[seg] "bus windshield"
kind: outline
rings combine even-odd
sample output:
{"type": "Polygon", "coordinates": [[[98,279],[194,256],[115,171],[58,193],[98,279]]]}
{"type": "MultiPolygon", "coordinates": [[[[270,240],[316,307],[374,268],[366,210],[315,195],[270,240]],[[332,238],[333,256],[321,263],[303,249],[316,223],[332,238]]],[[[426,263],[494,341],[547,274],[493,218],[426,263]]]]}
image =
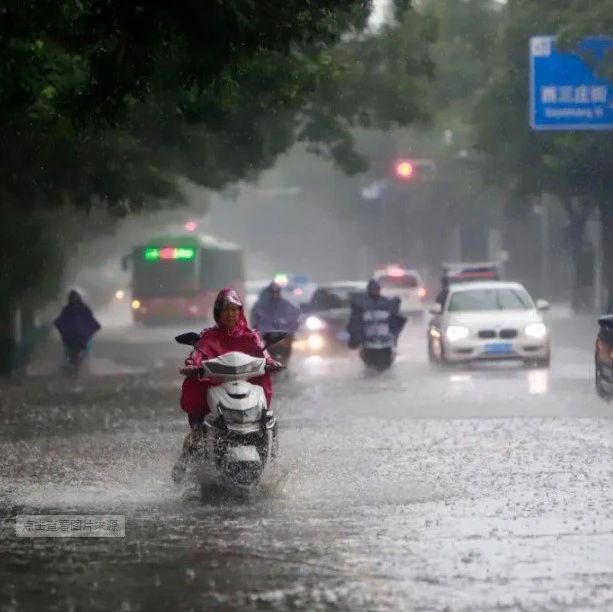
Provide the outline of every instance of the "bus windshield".
{"type": "Polygon", "coordinates": [[[143,298],[191,296],[197,289],[196,264],[195,260],[162,260],[150,261],[136,259],[134,264],[133,283],[133,294],[143,298]]]}

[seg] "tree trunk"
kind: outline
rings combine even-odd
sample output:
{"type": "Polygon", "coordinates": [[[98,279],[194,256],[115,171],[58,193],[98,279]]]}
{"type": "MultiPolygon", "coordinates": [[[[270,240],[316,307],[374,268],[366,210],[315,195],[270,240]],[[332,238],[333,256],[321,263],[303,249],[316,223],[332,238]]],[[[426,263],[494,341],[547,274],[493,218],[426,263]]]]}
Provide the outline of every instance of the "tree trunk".
{"type": "Polygon", "coordinates": [[[591,260],[588,254],[588,249],[584,239],[586,223],[592,208],[584,202],[575,198],[562,198],[562,202],[568,216],[569,224],[567,230],[567,240],[571,258],[572,272],[571,305],[574,312],[583,312],[589,309],[590,303],[588,297],[589,282],[592,275],[590,264],[591,260]]]}
{"type": "Polygon", "coordinates": [[[30,306],[26,305],[21,308],[21,333],[23,338],[28,338],[33,332],[36,326],[36,314],[34,310],[30,306]]]}
{"type": "Polygon", "coordinates": [[[13,364],[13,357],[16,345],[14,335],[14,315],[11,309],[4,305],[0,310],[0,376],[10,376],[13,364]]]}
{"type": "Polygon", "coordinates": [[[571,258],[572,272],[571,301],[571,305],[574,312],[582,312],[585,308],[584,300],[583,265],[583,250],[585,221],[580,219],[575,218],[569,225],[568,232],[568,239],[571,258]]]}
{"type": "Polygon", "coordinates": [[[604,196],[601,196],[598,203],[600,214],[601,243],[602,253],[602,280],[604,289],[606,293],[605,302],[608,314],[613,312],[613,203],[604,196]]]}

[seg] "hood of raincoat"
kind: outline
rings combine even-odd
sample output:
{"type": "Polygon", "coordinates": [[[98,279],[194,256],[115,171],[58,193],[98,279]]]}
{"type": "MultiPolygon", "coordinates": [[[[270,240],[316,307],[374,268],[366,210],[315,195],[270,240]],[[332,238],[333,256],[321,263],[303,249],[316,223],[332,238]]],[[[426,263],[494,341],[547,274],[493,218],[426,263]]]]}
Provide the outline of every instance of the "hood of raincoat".
{"type": "Polygon", "coordinates": [[[224,329],[221,323],[221,316],[224,306],[228,303],[236,304],[240,310],[239,320],[236,325],[232,330],[225,330],[231,335],[236,335],[240,334],[249,327],[244,312],[244,307],[239,295],[233,288],[223,288],[218,294],[215,300],[213,312],[214,319],[218,327],[224,329]]]}
{"type": "Polygon", "coordinates": [[[368,283],[367,288],[367,293],[370,297],[374,292],[376,295],[380,295],[381,291],[381,287],[380,283],[376,280],[375,279],[371,279],[368,283]]]}
{"type": "Polygon", "coordinates": [[[68,296],[68,303],[71,304],[81,304],[83,303],[83,299],[81,295],[77,290],[73,289],[69,291],[68,296]]]}

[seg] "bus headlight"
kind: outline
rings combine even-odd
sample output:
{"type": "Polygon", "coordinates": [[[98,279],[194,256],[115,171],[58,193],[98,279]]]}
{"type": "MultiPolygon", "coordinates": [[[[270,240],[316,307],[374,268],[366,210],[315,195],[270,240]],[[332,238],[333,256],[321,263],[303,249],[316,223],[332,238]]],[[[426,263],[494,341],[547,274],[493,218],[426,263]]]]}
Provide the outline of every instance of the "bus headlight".
{"type": "Polygon", "coordinates": [[[525,334],[532,338],[538,339],[542,339],[546,336],[547,332],[547,328],[544,324],[539,322],[540,323],[536,323],[530,324],[525,327],[525,334]]]}
{"type": "Polygon", "coordinates": [[[134,299],[131,304],[132,309],[134,310],[138,310],[140,309],[142,305],[140,301],[138,299],[134,299]]]}

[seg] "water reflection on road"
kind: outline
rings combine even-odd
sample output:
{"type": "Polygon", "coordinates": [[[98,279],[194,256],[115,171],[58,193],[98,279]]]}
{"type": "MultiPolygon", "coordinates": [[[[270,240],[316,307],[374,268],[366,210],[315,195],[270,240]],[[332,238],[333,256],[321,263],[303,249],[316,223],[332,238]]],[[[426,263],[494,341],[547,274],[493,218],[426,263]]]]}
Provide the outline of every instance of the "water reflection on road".
{"type": "MultiPolygon", "coordinates": [[[[380,376],[366,376],[357,356],[296,359],[289,374],[278,380],[275,406],[281,421],[280,460],[257,492],[244,496],[231,495],[212,478],[175,489],[168,474],[185,432],[185,420],[176,407],[178,383],[173,369],[152,370],[143,363],[145,374],[113,375],[75,383],[43,379],[25,389],[6,388],[0,400],[3,428],[0,434],[0,506],[5,516],[1,530],[0,599],[1,610],[304,609],[604,609],[613,608],[613,424],[609,406],[594,396],[589,371],[575,352],[559,350],[550,373],[507,364],[440,371],[427,366],[421,328],[408,332],[393,370],[380,376]],[[41,513],[117,513],[127,516],[126,538],[116,540],[15,538],[16,514],[41,513]]],[[[130,346],[116,338],[103,350],[124,352],[126,361],[138,361],[130,346]]],[[[164,349],[156,344],[156,359],[164,349]]]]}

